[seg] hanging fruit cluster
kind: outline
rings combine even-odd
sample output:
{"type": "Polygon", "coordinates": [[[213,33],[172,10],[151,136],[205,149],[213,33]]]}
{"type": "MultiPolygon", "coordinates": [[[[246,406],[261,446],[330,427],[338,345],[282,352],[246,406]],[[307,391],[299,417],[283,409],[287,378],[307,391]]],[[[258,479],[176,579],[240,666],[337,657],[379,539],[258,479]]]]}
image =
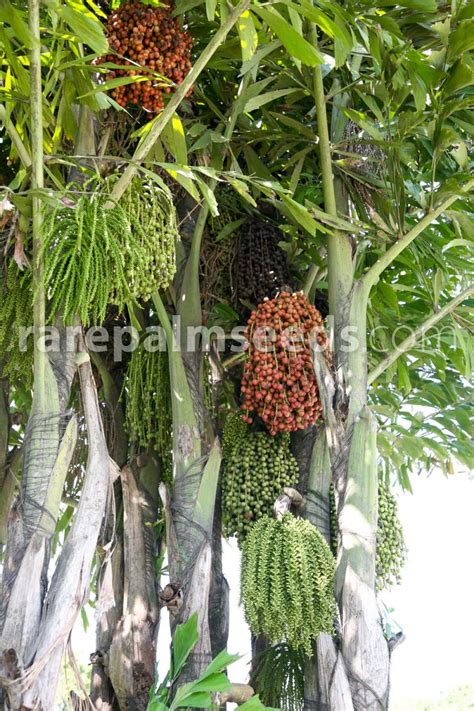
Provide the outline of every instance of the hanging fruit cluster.
{"type": "Polygon", "coordinates": [[[27,270],[22,272],[13,260],[9,260],[6,270],[0,272],[0,369],[3,378],[9,377],[13,383],[19,383],[24,387],[29,388],[32,383],[33,351],[33,337],[31,336],[25,343],[26,349],[20,348],[21,342],[21,328],[29,328],[33,322],[33,293],[31,271],[27,270]]]}
{"type": "Polygon", "coordinates": [[[237,248],[237,256],[235,269],[236,299],[236,305],[246,304],[257,305],[265,298],[273,298],[286,285],[290,284],[290,277],[288,269],[286,254],[278,244],[285,241],[285,235],[277,227],[270,223],[253,219],[244,223],[240,230],[237,248]]]}
{"type": "Polygon", "coordinates": [[[244,540],[252,523],[265,514],[270,514],[275,501],[285,486],[294,486],[298,479],[298,465],[290,450],[289,434],[281,434],[273,438],[264,432],[252,432],[237,413],[228,416],[224,430],[223,445],[224,459],[222,485],[222,515],[224,536],[236,535],[240,543],[244,540]]]}
{"type": "Polygon", "coordinates": [[[191,53],[192,39],[190,34],[180,28],[179,19],[173,16],[174,4],[169,0],[167,4],[156,7],[138,2],[125,2],[109,16],[107,30],[110,48],[117,54],[110,54],[101,58],[98,63],[110,62],[116,65],[123,65],[124,69],[113,69],[107,74],[107,79],[145,75],[149,69],[150,78],[114,88],[110,93],[120,106],[137,105],[152,113],[159,113],[164,107],[164,94],[170,94],[174,86],[181,83],[191,68],[191,53]],[[166,78],[170,83],[163,81],[156,74],[166,78]]]}
{"type": "MultiPolygon", "coordinates": [[[[401,571],[406,561],[407,551],[404,539],[402,526],[398,514],[397,502],[390,489],[379,482],[378,489],[378,512],[376,542],[376,586],[379,591],[401,582],[401,571]]],[[[337,555],[338,535],[338,527],[334,488],[331,484],[330,495],[330,514],[331,548],[334,554],[337,555]]]]}
{"type": "Polygon", "coordinates": [[[73,323],[77,316],[84,325],[98,325],[103,323],[108,304],[115,304],[121,312],[127,302],[140,299],[147,300],[155,290],[168,286],[175,272],[175,242],[179,239],[174,208],[169,193],[153,185],[143,183],[137,178],[126,191],[119,204],[109,206],[111,188],[116,176],[104,182],[95,177],[82,186],[71,186],[70,193],[79,192],[76,203],[72,206],[61,203],[45,214],[43,227],[45,264],[45,284],[50,303],[50,320],[60,311],[65,323],[73,323]]]}
{"type": "Polygon", "coordinates": [[[333,593],[335,570],[335,560],[324,538],[310,522],[287,513],[279,520],[264,516],[252,526],[243,548],[241,580],[241,595],[246,617],[252,632],[256,636],[263,634],[270,643],[286,641],[292,649],[303,649],[307,656],[313,656],[313,642],[321,632],[332,633],[336,607],[333,593]]]}
{"type": "Polygon", "coordinates": [[[265,706],[279,709],[283,711],[302,711],[304,707],[304,676],[305,656],[302,650],[294,650],[288,644],[283,642],[270,647],[259,654],[253,660],[253,669],[250,684],[265,706]]]}
{"type": "Polygon", "coordinates": [[[376,583],[379,590],[390,587],[401,582],[401,572],[406,560],[407,551],[404,539],[402,525],[399,518],[396,498],[387,486],[379,484],[378,491],[378,515],[376,543],[376,583]]]}
{"type": "Polygon", "coordinates": [[[180,240],[175,211],[170,191],[159,188],[156,184],[135,178],[120,200],[120,205],[129,217],[132,230],[132,240],[124,244],[125,271],[133,298],[148,300],[155,291],[169,286],[175,274],[176,268],[176,242],[180,240]]]}
{"type": "Polygon", "coordinates": [[[329,359],[328,340],[320,313],[308,301],[302,292],[291,294],[283,291],[277,298],[264,301],[250,316],[245,334],[249,345],[248,359],[245,364],[241,390],[243,397],[243,408],[246,413],[247,422],[251,423],[252,419],[248,413],[256,412],[273,436],[278,432],[290,432],[305,428],[313,424],[320,418],[322,411],[313,365],[313,348],[317,345],[329,359]]]}
{"type": "Polygon", "coordinates": [[[168,361],[168,357],[166,351],[151,352],[145,347],[146,341],[132,352],[128,368],[125,385],[126,397],[126,426],[132,440],[137,442],[145,448],[152,444],[156,450],[166,461],[169,457],[172,446],[172,413],[168,361]]]}
{"type": "Polygon", "coordinates": [[[236,411],[231,411],[226,416],[222,437],[222,449],[224,458],[231,456],[232,449],[239,446],[249,433],[250,431],[247,425],[243,419],[240,412],[236,411]]]}

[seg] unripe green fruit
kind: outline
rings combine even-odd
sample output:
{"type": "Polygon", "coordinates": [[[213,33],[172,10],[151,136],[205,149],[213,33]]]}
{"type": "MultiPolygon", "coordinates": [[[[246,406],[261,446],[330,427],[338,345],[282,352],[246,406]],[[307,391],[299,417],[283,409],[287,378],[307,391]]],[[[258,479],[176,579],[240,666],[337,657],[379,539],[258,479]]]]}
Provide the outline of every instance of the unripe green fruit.
{"type": "Polygon", "coordinates": [[[224,429],[223,440],[222,514],[224,535],[229,536],[236,534],[241,543],[244,539],[251,521],[257,519],[264,513],[270,513],[276,499],[285,486],[296,485],[298,478],[298,466],[289,448],[289,434],[284,434],[271,437],[263,432],[255,433],[243,422],[239,413],[231,413],[227,418],[224,429]],[[284,452],[278,460],[276,456],[277,451],[284,452]],[[271,469],[268,464],[269,460],[273,465],[271,469]]]}

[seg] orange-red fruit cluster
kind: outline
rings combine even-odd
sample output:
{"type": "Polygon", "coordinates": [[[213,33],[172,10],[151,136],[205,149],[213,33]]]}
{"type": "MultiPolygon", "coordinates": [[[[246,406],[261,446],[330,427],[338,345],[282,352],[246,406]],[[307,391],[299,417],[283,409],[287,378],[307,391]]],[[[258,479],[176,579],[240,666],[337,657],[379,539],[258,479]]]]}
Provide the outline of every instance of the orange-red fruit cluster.
{"type": "Polygon", "coordinates": [[[264,421],[271,435],[303,429],[313,424],[320,418],[322,411],[313,365],[313,349],[319,346],[330,361],[328,341],[320,312],[310,304],[302,292],[292,294],[283,292],[274,299],[264,301],[250,316],[245,334],[249,345],[248,359],[245,364],[241,390],[243,397],[242,408],[246,413],[243,419],[251,424],[253,418],[247,413],[254,412],[264,421]]]}
{"type": "MultiPolygon", "coordinates": [[[[124,69],[111,70],[107,78],[123,77],[144,75],[143,67],[158,73],[175,83],[181,83],[191,68],[191,53],[192,37],[180,28],[178,19],[172,16],[175,7],[170,0],[166,6],[154,7],[137,2],[126,2],[110,15],[107,26],[109,45],[118,54],[110,54],[100,59],[99,63],[108,62],[123,65],[124,69]]],[[[170,93],[174,87],[165,85],[160,79],[150,74],[150,79],[121,86],[110,91],[111,95],[121,106],[138,105],[151,112],[157,113],[164,108],[164,94],[170,93]]]]}

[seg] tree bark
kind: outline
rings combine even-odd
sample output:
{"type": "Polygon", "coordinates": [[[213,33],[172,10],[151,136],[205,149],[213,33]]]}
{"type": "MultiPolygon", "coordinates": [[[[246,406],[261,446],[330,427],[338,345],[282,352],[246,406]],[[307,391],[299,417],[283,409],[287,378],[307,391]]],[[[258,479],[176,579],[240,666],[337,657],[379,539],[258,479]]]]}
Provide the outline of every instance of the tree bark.
{"type": "MultiPolygon", "coordinates": [[[[314,646],[314,655],[305,661],[304,711],[352,711],[353,707],[347,674],[339,646],[340,640],[328,634],[321,634],[317,639],[314,646]]],[[[325,429],[320,427],[310,432],[299,434],[294,441],[302,475],[302,491],[306,499],[305,517],[320,531],[330,546],[330,505],[329,496],[332,474],[325,429]]]]}
{"type": "Polygon", "coordinates": [[[158,619],[158,608],[154,567],[155,557],[154,533],[151,525],[157,518],[156,508],[152,508],[144,493],[140,488],[130,467],[126,465],[121,472],[121,478],[123,494],[124,528],[124,588],[122,616],[115,630],[108,655],[108,673],[121,711],[145,711],[149,700],[149,690],[154,681],[156,648],[155,643],[155,629],[158,619]]]}

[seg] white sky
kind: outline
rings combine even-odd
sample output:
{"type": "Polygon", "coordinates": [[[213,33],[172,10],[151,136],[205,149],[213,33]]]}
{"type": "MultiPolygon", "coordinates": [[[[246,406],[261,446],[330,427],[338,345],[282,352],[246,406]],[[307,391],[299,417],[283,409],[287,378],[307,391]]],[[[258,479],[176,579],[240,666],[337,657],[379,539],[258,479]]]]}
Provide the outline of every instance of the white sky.
{"type": "MultiPolygon", "coordinates": [[[[399,494],[399,508],[409,552],[402,585],[382,596],[386,605],[394,610],[392,614],[406,634],[406,640],[396,650],[392,659],[392,702],[399,709],[410,711],[410,703],[420,699],[436,700],[442,693],[462,684],[474,685],[474,617],[471,611],[474,598],[474,481],[464,472],[447,478],[437,472],[430,477],[419,477],[413,481],[414,495],[399,494]]],[[[231,614],[228,650],[232,653],[239,653],[244,656],[228,670],[232,681],[245,682],[247,678],[250,647],[250,636],[239,603],[239,556],[235,544],[224,543],[224,561],[225,573],[231,588],[231,614]]],[[[160,676],[167,671],[169,643],[169,625],[163,613],[159,644],[160,676]]],[[[78,629],[75,635],[75,654],[87,663],[89,652],[95,648],[90,635],[86,636],[78,629]]]]}
{"type": "Polygon", "coordinates": [[[400,514],[404,527],[409,553],[402,584],[386,596],[387,603],[395,609],[393,614],[405,632],[407,640],[394,651],[392,670],[392,700],[400,703],[406,699],[427,698],[434,701],[441,693],[462,684],[474,685],[474,619],[472,611],[474,596],[474,480],[467,475],[459,473],[446,478],[438,471],[430,477],[421,477],[414,481],[414,495],[404,494],[399,499],[400,514]]]}

